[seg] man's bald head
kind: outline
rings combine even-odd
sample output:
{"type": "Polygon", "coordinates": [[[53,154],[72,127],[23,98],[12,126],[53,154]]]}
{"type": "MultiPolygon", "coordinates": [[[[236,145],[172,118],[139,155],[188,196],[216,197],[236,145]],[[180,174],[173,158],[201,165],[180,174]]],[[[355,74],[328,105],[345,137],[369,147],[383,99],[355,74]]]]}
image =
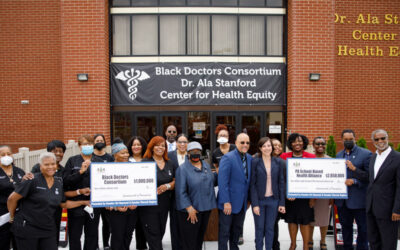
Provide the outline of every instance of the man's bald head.
{"type": "Polygon", "coordinates": [[[235,143],[237,150],[241,153],[247,153],[248,149],[249,151],[250,144],[250,140],[249,136],[245,133],[241,133],[237,135],[235,143]]]}

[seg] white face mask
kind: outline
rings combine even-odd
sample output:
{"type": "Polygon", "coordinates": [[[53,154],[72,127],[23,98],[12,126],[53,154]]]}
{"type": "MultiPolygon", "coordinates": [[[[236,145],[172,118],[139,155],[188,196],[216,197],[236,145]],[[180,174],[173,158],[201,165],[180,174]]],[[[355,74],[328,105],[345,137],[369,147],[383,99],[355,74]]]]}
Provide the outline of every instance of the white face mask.
{"type": "Polygon", "coordinates": [[[10,156],[5,156],[1,157],[1,161],[0,159],[2,165],[4,166],[8,166],[12,164],[13,162],[13,158],[10,156]]]}
{"type": "Polygon", "coordinates": [[[220,144],[224,144],[228,143],[228,138],[224,137],[219,137],[221,138],[218,138],[217,142],[220,144]]]}

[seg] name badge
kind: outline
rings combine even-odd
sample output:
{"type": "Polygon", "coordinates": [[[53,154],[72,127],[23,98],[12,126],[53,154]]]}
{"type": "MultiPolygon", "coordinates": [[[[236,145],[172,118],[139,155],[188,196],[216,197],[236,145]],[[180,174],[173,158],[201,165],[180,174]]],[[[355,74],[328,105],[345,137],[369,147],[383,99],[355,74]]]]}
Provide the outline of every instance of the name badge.
{"type": "Polygon", "coordinates": [[[38,189],[45,190],[47,189],[44,187],[40,187],[39,186],[35,187],[38,189]]]}

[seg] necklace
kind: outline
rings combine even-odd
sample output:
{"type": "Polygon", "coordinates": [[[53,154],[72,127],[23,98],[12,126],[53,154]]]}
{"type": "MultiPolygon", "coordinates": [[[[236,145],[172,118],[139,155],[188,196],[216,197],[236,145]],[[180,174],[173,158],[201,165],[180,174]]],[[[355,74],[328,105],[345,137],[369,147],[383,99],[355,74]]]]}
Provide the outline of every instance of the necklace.
{"type": "Polygon", "coordinates": [[[9,179],[10,183],[14,183],[13,176],[13,170],[11,166],[11,173],[9,176],[7,173],[3,168],[1,168],[6,175],[9,179]]]}

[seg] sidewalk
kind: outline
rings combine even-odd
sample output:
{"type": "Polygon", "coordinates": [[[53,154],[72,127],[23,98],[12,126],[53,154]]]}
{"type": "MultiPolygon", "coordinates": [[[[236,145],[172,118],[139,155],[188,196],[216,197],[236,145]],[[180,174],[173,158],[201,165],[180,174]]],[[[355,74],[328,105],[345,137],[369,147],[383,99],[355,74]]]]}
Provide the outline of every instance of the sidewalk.
{"type": "MultiPolygon", "coordinates": [[[[247,210],[244,226],[244,244],[238,247],[242,250],[255,250],[254,237],[254,223],[253,216],[250,209],[247,210]]],[[[290,239],[288,231],[288,227],[286,223],[282,220],[280,220],[279,227],[279,236],[280,246],[281,250],[285,250],[289,249],[290,245],[290,239]]],[[[163,250],[172,250],[171,245],[169,226],[169,222],[168,220],[166,232],[163,241],[163,250]]],[[[320,233],[319,229],[317,226],[314,231],[314,249],[319,249],[320,233]]],[[[203,250],[217,250],[218,248],[217,242],[204,242],[203,246],[203,250]]],[[[326,241],[328,250],[332,250],[335,249],[333,236],[327,236],[326,241]]],[[[297,249],[302,249],[302,241],[301,237],[300,232],[298,232],[297,239],[297,249]]],[[[100,221],[99,232],[99,244],[101,250],[102,248],[101,222],[100,221]]],[[[135,250],[136,246],[135,238],[133,235],[133,239],[131,244],[130,249],[135,250]]],[[[400,250],[400,242],[399,240],[397,249],[400,250]]],[[[68,246],[65,248],[58,248],[66,250],[70,248],[68,246]]],[[[81,241],[83,244],[83,237],[81,241]]]]}

